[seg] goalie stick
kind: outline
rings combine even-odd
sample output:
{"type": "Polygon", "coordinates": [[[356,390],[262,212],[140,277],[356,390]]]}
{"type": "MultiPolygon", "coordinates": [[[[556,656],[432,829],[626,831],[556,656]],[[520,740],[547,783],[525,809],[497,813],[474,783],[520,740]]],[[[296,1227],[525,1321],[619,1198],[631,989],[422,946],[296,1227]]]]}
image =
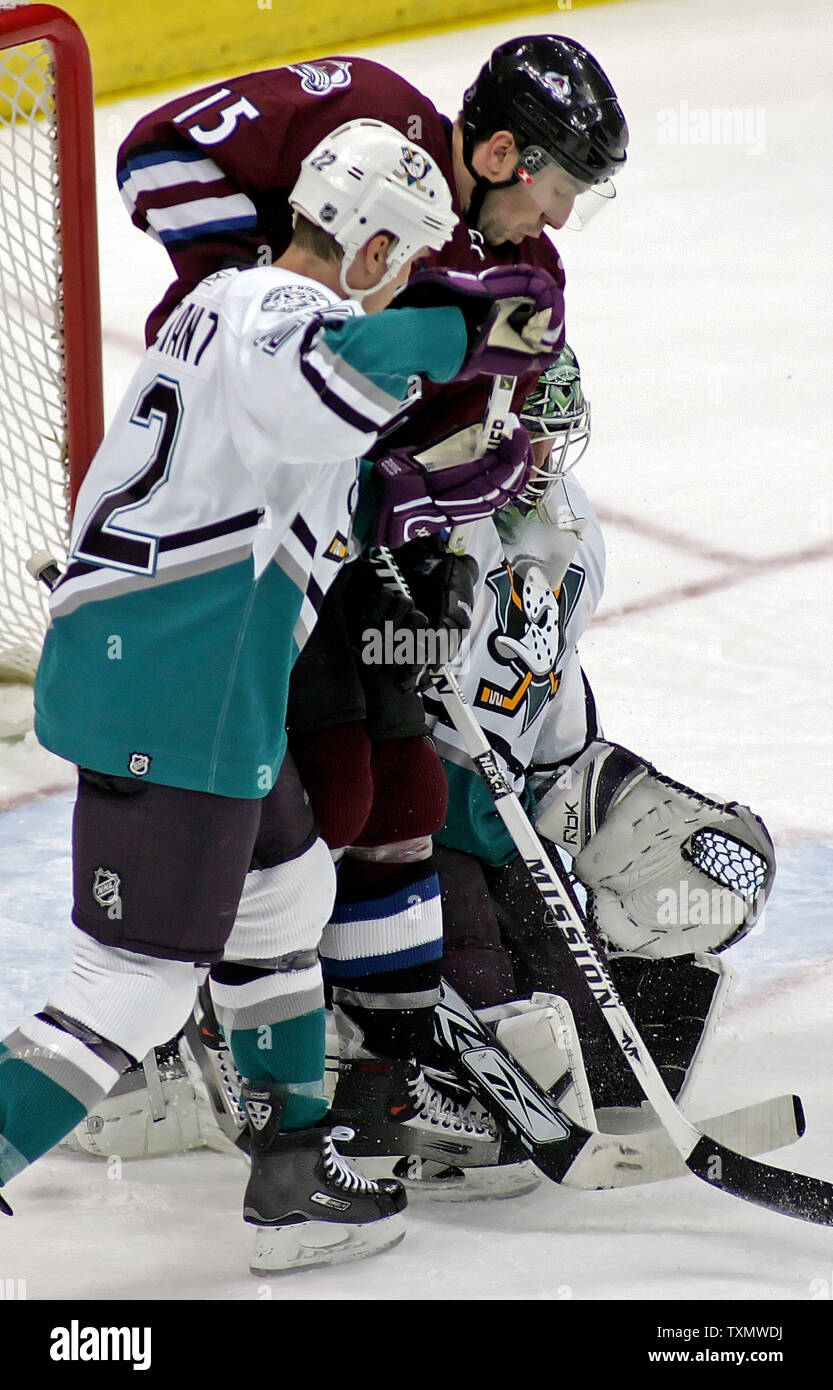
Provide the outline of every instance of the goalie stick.
{"type": "MultiPolygon", "coordinates": [[[[616,1188],[681,1176],[688,1171],[665,1131],[658,1127],[624,1133],[587,1130],[562,1110],[553,1095],[543,1090],[455,990],[444,980],[435,1014],[439,1036],[455,1058],[473,1094],[493,1115],[497,1109],[503,1122],[522,1144],[537,1167],[553,1182],[579,1189],[616,1188]]],[[[735,1142],[743,1155],[775,1149],[795,1141],[805,1132],[802,1106],[797,1096],[785,1095],[701,1121],[712,1140],[735,1142]]]]}
{"type": "MultiPolygon", "coordinates": [[[[785,1215],[825,1225],[833,1225],[833,1184],[820,1179],[763,1164],[704,1134],[682,1114],[667,1089],[657,1067],[617,991],[611,975],[589,936],[583,914],[562,865],[554,866],[516,796],[510,789],[493,751],[451,671],[445,665],[437,671],[436,690],[475,767],[485,781],[497,809],[548,910],[550,921],[560,929],[575,963],[645,1095],[686,1167],[706,1184],[785,1215]]],[[[382,577],[394,588],[409,598],[408,588],[388,547],[378,548],[376,562],[382,577]]],[[[589,1135],[564,1116],[561,1137],[569,1167],[589,1135]]]]}

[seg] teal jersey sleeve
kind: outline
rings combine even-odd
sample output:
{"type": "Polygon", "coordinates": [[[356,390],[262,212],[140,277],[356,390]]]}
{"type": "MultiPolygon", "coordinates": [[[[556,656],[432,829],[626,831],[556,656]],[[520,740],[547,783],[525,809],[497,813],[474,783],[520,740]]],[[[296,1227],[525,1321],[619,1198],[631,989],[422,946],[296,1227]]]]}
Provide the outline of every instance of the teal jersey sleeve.
{"type": "Polygon", "coordinates": [[[387,310],[371,315],[349,319],[326,328],[323,337],[328,349],[385,395],[400,401],[405,399],[416,375],[424,375],[435,381],[448,381],[458,374],[466,355],[468,340],[464,318],[460,310],[452,306],[434,308],[387,310]]]}
{"type": "MultiPolygon", "coordinates": [[[[517,857],[517,850],[496,808],[492,797],[482,778],[475,771],[444,759],[443,764],[449,788],[449,807],[445,825],[434,837],[437,842],[473,855],[495,867],[503,866],[517,857]]],[[[534,819],[535,811],[534,797],[527,783],[520,799],[527,814],[534,819]]]]}

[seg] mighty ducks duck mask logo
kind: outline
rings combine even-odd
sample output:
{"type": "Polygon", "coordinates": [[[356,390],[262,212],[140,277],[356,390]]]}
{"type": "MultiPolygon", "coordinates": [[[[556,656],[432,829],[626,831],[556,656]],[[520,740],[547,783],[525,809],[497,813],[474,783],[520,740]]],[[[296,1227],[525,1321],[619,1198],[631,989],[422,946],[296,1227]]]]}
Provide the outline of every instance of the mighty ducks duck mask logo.
{"type": "Polygon", "coordinates": [[[394,177],[404,181],[408,187],[414,186],[421,191],[425,190],[424,180],[433,167],[421,150],[402,145],[400,162],[401,168],[392,171],[394,177]]]}
{"type": "Polygon", "coordinates": [[[567,619],[575,604],[581,584],[581,572],[570,569],[557,593],[553,592],[541,567],[533,559],[521,559],[513,566],[508,563],[487,576],[486,584],[494,595],[497,625],[489,640],[490,655],[515,677],[513,684],[505,688],[494,682],[480,681],[475,705],[512,717],[523,707],[522,733],[528,728],[558,689],[559,679],[557,674],[564,652],[564,631],[567,619]]]}

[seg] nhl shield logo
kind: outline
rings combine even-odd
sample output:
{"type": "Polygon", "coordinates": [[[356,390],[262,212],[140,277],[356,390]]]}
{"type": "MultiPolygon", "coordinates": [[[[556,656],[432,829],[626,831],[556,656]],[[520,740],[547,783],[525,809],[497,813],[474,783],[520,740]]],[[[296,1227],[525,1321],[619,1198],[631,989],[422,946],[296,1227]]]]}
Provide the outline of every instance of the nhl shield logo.
{"type": "Polygon", "coordinates": [[[99,866],[95,871],[92,889],[92,895],[97,905],[106,910],[108,918],[112,920],[120,920],[122,916],[122,904],[120,896],[120,877],[116,872],[99,866]]]}
{"type": "Polygon", "coordinates": [[[131,752],[128,762],[128,769],[132,775],[139,777],[145,776],[149,770],[151,765],[151,756],[140,752],[131,752]]]}
{"type": "Polygon", "coordinates": [[[321,96],[325,95],[334,88],[345,88],[351,84],[350,62],[338,60],[324,60],[317,62],[307,62],[288,66],[290,71],[301,77],[301,90],[311,95],[321,96]]]}

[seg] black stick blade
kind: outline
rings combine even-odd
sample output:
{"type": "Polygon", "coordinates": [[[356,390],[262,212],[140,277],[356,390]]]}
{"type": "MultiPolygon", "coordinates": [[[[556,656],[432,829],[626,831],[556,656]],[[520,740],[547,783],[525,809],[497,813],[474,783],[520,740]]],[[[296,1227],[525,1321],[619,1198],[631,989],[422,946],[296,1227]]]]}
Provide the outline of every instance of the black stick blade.
{"type": "Polygon", "coordinates": [[[810,1176],[777,1168],[739,1154],[704,1135],[685,1161],[693,1173],[711,1186],[784,1215],[822,1225],[833,1225],[833,1184],[810,1176]]]}

